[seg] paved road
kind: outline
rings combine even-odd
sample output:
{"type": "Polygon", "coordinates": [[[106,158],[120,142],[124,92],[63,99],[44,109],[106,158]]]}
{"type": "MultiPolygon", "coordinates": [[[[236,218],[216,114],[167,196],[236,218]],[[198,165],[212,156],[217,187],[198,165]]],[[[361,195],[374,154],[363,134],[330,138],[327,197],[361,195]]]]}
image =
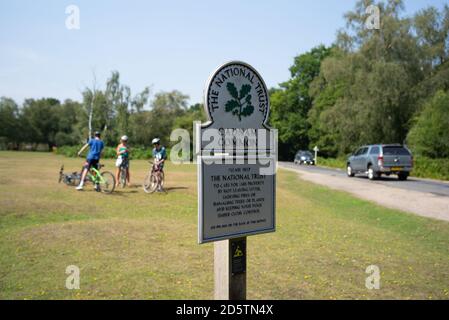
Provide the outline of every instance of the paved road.
{"type": "MultiPolygon", "coordinates": [[[[398,181],[396,174],[389,177],[383,175],[380,180],[369,181],[367,177],[363,175],[358,175],[350,179],[355,179],[359,181],[365,181],[371,184],[379,184],[391,187],[408,190],[430,193],[437,196],[445,197],[449,197],[449,182],[442,182],[431,180],[422,179],[410,177],[405,181],[398,181]]],[[[346,177],[346,173],[344,170],[327,168],[316,166],[312,166],[296,165],[291,162],[278,162],[281,167],[301,170],[314,173],[318,173],[332,176],[351,178],[346,177]]]]}
{"type": "Polygon", "coordinates": [[[442,220],[449,221],[449,183],[415,178],[410,178],[406,181],[399,181],[396,176],[386,177],[382,177],[382,179],[371,181],[366,176],[357,176],[353,178],[347,177],[345,171],[341,170],[311,166],[302,166],[287,162],[279,162],[279,167],[295,171],[300,175],[301,179],[326,186],[332,189],[348,192],[360,198],[375,202],[386,207],[397,209],[423,216],[442,220]]]}

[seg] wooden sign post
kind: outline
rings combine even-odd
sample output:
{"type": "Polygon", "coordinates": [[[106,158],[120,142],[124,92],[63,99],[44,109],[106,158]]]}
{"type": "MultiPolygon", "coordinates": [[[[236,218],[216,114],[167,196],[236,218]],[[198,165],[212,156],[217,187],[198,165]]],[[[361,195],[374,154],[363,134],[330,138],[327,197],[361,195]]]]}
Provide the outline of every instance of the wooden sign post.
{"type": "Polygon", "coordinates": [[[214,298],[217,300],[246,300],[246,237],[214,242],[214,298]]]}
{"type": "Polygon", "coordinates": [[[247,236],[275,231],[275,191],[276,141],[274,131],[266,126],[269,112],[269,97],[265,83],[255,69],[243,62],[233,61],[220,66],[210,77],[205,90],[205,110],[210,121],[195,127],[196,139],[195,143],[198,168],[198,243],[214,242],[214,265],[215,299],[234,300],[246,299],[247,236]]]}

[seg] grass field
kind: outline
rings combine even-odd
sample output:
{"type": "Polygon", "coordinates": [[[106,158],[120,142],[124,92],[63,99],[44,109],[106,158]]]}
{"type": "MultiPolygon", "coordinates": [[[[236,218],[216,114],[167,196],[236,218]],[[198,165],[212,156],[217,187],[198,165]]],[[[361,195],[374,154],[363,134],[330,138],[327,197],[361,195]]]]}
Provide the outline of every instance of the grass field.
{"type": "MultiPolygon", "coordinates": [[[[82,159],[71,159],[44,153],[26,153],[0,152],[0,299],[213,299],[213,244],[197,245],[197,214],[196,167],[192,165],[168,165],[166,169],[166,194],[144,194],[140,185],[148,165],[144,160],[131,162],[132,182],[138,186],[119,190],[112,195],[97,194],[91,186],[81,193],[56,181],[59,167],[63,162],[68,171],[78,170],[82,159]],[[80,291],[65,289],[66,269],[67,265],[77,265],[81,271],[80,291]]],[[[340,192],[334,191],[299,180],[296,174],[280,170],[277,180],[277,233],[249,237],[248,243],[248,299],[449,299],[449,223],[419,217],[381,207],[340,192]],[[381,287],[378,291],[365,289],[366,267],[370,265],[378,265],[381,271],[381,287]]],[[[113,160],[106,160],[106,170],[113,170],[113,160]]]]}

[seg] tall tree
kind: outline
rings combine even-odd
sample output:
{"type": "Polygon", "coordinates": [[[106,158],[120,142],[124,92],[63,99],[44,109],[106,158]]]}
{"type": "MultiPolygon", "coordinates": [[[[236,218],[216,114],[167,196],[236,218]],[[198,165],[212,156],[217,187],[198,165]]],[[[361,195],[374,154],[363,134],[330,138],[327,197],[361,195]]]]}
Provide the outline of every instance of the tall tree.
{"type": "Polygon", "coordinates": [[[0,97],[0,135],[1,143],[7,144],[9,142],[13,144],[13,149],[17,148],[18,144],[22,138],[22,133],[19,129],[19,110],[18,106],[14,100],[6,97],[0,97]]]}
{"type": "Polygon", "coordinates": [[[422,155],[434,158],[445,157],[449,157],[449,94],[439,90],[425,105],[421,113],[415,119],[415,124],[408,134],[408,141],[416,153],[422,155]]]}
{"type": "Polygon", "coordinates": [[[107,80],[105,95],[108,102],[112,107],[115,113],[115,128],[118,134],[119,135],[128,133],[129,129],[129,117],[130,111],[129,109],[131,101],[131,91],[129,87],[121,84],[119,72],[113,71],[111,77],[107,80]]]}
{"type": "Polygon", "coordinates": [[[361,144],[386,142],[403,142],[407,135],[413,115],[418,108],[416,89],[426,76],[420,44],[413,31],[413,19],[400,17],[404,6],[401,0],[391,0],[377,3],[365,0],[357,2],[354,10],[346,14],[347,29],[340,31],[337,41],[338,52],[323,61],[320,75],[312,86],[313,90],[314,106],[309,114],[309,120],[312,124],[311,141],[319,143],[333,143],[335,147],[320,146],[322,150],[327,148],[328,155],[345,154],[361,144]],[[380,8],[381,18],[380,29],[369,30],[364,24],[367,18],[366,7],[374,3],[380,8]]]}
{"type": "Polygon", "coordinates": [[[82,110],[83,110],[82,106],[79,102],[68,99],[58,108],[57,116],[58,122],[58,131],[55,136],[55,142],[57,146],[70,145],[74,145],[79,144],[79,142],[83,140],[82,137],[76,127],[79,121],[81,121],[82,110]]]}
{"type": "Polygon", "coordinates": [[[137,112],[138,113],[143,111],[145,106],[148,103],[151,92],[151,88],[149,87],[145,87],[143,91],[134,96],[131,102],[131,113],[137,112]]]}
{"type": "Polygon", "coordinates": [[[27,136],[23,138],[28,142],[43,143],[47,144],[50,150],[55,144],[55,137],[58,130],[58,111],[60,107],[60,103],[59,100],[51,98],[43,98],[38,100],[30,99],[25,100],[22,111],[22,116],[23,126],[28,129],[26,130],[27,136]]]}
{"type": "Polygon", "coordinates": [[[271,107],[270,124],[279,130],[279,155],[281,159],[291,159],[295,152],[299,149],[308,147],[309,141],[308,136],[309,124],[307,121],[307,116],[312,104],[312,100],[309,94],[309,88],[312,81],[319,73],[321,62],[330,52],[330,49],[321,45],[304,54],[299,55],[294,58],[294,63],[290,68],[290,72],[291,78],[287,81],[280,84],[280,88],[271,90],[270,95],[271,107]]]}
{"type": "Polygon", "coordinates": [[[151,113],[150,124],[154,131],[154,136],[157,136],[167,143],[176,118],[185,114],[188,104],[188,99],[189,97],[176,90],[169,92],[160,92],[156,94],[151,106],[151,113]]]}
{"type": "Polygon", "coordinates": [[[441,12],[434,7],[429,7],[418,12],[414,17],[414,28],[420,45],[422,49],[422,63],[426,68],[426,70],[430,71],[437,65],[441,65],[448,59],[449,51],[449,6],[446,4],[441,12]]]}

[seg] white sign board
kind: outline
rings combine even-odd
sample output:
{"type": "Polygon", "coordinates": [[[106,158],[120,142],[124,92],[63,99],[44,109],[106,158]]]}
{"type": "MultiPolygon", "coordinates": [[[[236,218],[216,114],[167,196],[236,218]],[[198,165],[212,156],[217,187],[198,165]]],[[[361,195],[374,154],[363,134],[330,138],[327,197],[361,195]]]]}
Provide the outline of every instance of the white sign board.
{"type": "Polygon", "coordinates": [[[275,231],[275,162],[272,132],[265,124],[269,113],[269,95],[265,84],[258,72],[246,63],[234,61],[220,66],[210,77],[205,90],[205,109],[209,121],[196,129],[198,162],[198,191],[199,197],[198,228],[199,242],[201,243],[275,231]]]}
{"type": "MultiPolygon", "coordinates": [[[[200,179],[202,180],[200,194],[199,236],[200,242],[206,242],[253,234],[269,232],[275,230],[275,175],[260,174],[260,164],[206,164],[203,157],[201,166],[200,179]]],[[[270,159],[267,166],[274,166],[274,159],[270,159]]]]}

